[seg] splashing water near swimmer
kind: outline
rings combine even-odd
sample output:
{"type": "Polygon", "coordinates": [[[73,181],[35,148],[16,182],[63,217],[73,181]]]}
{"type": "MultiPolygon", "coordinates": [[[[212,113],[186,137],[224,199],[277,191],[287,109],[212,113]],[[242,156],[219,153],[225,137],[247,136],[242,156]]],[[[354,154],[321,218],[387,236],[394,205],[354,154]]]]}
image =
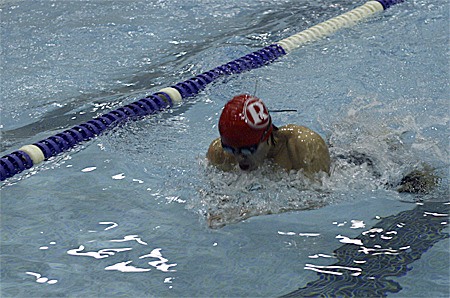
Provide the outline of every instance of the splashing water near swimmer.
{"type": "MultiPolygon", "coordinates": [[[[209,187],[200,190],[202,205],[207,207],[204,212],[207,216],[209,226],[218,227],[256,215],[282,212],[292,210],[316,209],[342,199],[332,193],[347,193],[353,189],[365,191],[393,189],[402,192],[420,193],[424,194],[432,190],[437,185],[437,179],[431,171],[415,171],[413,176],[393,177],[393,168],[398,167],[398,161],[386,156],[382,163],[377,156],[351,149],[351,145],[345,150],[335,142],[330,146],[331,158],[326,144],[320,136],[307,128],[294,125],[288,125],[278,128],[273,125],[267,108],[259,99],[250,95],[244,94],[235,97],[226,104],[219,119],[219,130],[221,137],[212,142],[207,154],[208,162],[215,166],[210,168],[205,165],[209,187]],[[296,164],[295,149],[304,154],[309,151],[309,160],[304,158],[296,164]],[[292,138],[302,144],[307,143],[307,147],[290,146],[292,138]],[[289,135],[283,139],[276,135],[281,131],[289,135]],[[285,158],[277,157],[278,153],[285,158]]],[[[348,129],[344,127],[344,131],[336,131],[329,140],[332,142],[348,129]]],[[[378,136],[375,140],[365,139],[366,143],[379,143],[378,136]]],[[[406,158],[406,154],[398,153],[397,159],[406,158]]]]}

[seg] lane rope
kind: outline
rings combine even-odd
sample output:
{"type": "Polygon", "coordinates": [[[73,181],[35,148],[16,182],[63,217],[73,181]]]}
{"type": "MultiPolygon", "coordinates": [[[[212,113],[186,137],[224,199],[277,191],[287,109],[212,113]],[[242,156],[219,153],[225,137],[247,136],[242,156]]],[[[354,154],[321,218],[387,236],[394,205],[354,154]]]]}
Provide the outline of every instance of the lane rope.
{"type": "Polygon", "coordinates": [[[66,130],[62,132],[32,144],[23,146],[17,150],[0,158],[0,181],[3,181],[50,158],[73,148],[82,142],[93,139],[108,129],[129,120],[135,120],[148,115],[155,114],[182,103],[184,99],[191,97],[197,94],[209,84],[219,78],[258,68],[270,63],[277,59],[302,46],[330,35],[343,28],[352,26],[396,4],[403,2],[405,0],[378,0],[376,1],[369,1],[363,5],[345,13],[309,28],[282,40],[210,70],[172,86],[164,88],[153,94],[66,130]]]}

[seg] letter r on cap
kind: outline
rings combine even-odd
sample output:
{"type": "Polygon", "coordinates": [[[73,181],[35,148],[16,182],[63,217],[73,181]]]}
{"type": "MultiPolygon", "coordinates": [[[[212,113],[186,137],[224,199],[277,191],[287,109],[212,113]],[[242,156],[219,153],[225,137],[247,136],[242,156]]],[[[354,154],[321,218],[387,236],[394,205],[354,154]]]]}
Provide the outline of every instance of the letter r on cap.
{"type": "Polygon", "coordinates": [[[267,120],[269,116],[268,113],[265,113],[264,106],[261,102],[257,101],[254,102],[247,105],[247,111],[250,113],[253,120],[253,125],[258,126],[262,124],[267,120]]]}

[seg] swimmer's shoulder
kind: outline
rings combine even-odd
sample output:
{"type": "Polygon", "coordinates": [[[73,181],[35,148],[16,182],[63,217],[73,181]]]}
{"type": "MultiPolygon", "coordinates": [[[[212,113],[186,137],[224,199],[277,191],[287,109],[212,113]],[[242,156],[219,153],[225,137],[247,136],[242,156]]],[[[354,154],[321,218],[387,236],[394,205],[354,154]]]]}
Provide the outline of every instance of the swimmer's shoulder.
{"type": "Polygon", "coordinates": [[[223,158],[222,154],[223,155],[224,154],[221,143],[221,139],[219,138],[215,138],[211,143],[209,147],[206,155],[209,161],[214,164],[220,163],[223,158]]]}
{"type": "Polygon", "coordinates": [[[318,135],[317,133],[307,127],[299,125],[293,124],[288,124],[278,128],[278,129],[275,133],[280,136],[286,136],[284,137],[295,136],[300,136],[304,134],[311,135],[318,135]]]}
{"type": "Polygon", "coordinates": [[[214,140],[213,140],[210,145],[208,149],[207,154],[206,156],[210,163],[215,166],[221,169],[222,170],[227,171],[231,170],[236,163],[235,159],[232,155],[225,152],[224,151],[222,147],[221,140],[222,139],[218,138],[214,140]]]}
{"type": "Polygon", "coordinates": [[[278,157],[282,163],[282,158],[288,159],[291,165],[290,169],[303,169],[306,175],[322,171],[328,173],[330,170],[330,158],[328,148],[325,142],[320,135],[307,127],[293,124],[289,124],[279,128],[276,132],[279,146],[286,148],[287,155],[278,157]]]}
{"type": "Polygon", "coordinates": [[[284,140],[292,145],[292,144],[296,144],[298,146],[308,146],[308,144],[316,144],[313,146],[323,147],[328,152],[327,146],[324,140],[318,133],[307,127],[299,125],[293,124],[289,124],[279,128],[276,132],[279,140],[284,140]]]}

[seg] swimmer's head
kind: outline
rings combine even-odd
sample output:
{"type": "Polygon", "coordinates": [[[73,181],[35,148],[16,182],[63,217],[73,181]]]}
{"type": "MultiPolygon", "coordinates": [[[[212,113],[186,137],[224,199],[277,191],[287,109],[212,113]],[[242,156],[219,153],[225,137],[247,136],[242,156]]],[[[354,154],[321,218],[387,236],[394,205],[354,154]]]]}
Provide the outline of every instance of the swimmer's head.
{"type": "Polygon", "coordinates": [[[271,119],[267,108],[259,98],[246,94],[242,94],[232,98],[225,106],[219,120],[219,129],[223,150],[234,155],[239,163],[242,170],[250,170],[255,168],[261,163],[265,156],[266,151],[261,148],[260,144],[268,140],[273,130],[271,119]]]}

